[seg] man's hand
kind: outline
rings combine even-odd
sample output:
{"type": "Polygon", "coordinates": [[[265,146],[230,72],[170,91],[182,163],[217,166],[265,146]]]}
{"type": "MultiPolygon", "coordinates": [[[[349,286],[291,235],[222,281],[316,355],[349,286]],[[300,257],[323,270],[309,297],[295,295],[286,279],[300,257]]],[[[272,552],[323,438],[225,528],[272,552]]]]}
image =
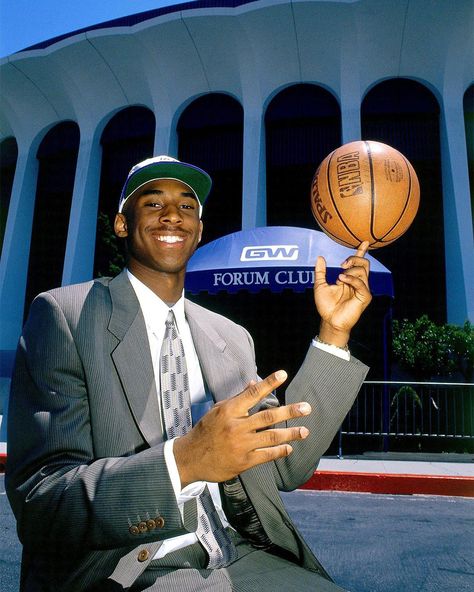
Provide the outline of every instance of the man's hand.
{"type": "Polygon", "coordinates": [[[306,427],[278,428],[270,428],[275,424],[292,418],[307,415],[312,411],[308,403],[299,403],[262,410],[252,415],[248,414],[249,410],[287,379],[286,372],[281,370],[272,374],[260,382],[251,384],[240,394],[230,399],[217,403],[185,436],[175,439],[173,451],[183,487],[195,481],[221,482],[232,478],[251,467],[289,455],[293,449],[287,442],[306,438],[309,432],[306,427]]]}
{"type": "Polygon", "coordinates": [[[359,246],[355,256],[348,257],[341,265],[344,271],[333,285],[328,284],[326,280],[326,261],[322,256],[318,257],[315,270],[314,296],[317,309],[321,317],[321,324],[319,336],[322,341],[343,347],[348,343],[351,329],[359,319],[362,313],[369,304],[372,298],[369,287],[368,279],[369,273],[369,262],[365,257],[370,242],[366,241],[359,246]]]}

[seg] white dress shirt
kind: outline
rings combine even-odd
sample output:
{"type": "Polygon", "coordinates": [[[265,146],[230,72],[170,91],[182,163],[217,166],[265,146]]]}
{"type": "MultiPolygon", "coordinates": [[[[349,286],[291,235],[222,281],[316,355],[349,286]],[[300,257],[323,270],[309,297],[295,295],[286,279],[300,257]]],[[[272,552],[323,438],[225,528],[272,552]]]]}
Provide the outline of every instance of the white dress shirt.
{"type": "MultiPolygon", "coordinates": [[[[165,324],[170,308],[174,313],[178,332],[182,341],[185,354],[190,390],[191,403],[194,404],[206,401],[206,396],[202,373],[189,326],[185,317],[184,306],[184,292],[178,301],[171,308],[127,269],[128,277],[136,294],[144,317],[150,348],[156,385],[159,394],[160,376],[160,354],[165,332],[165,324]]],[[[166,441],[164,445],[164,454],[165,460],[180,512],[183,516],[184,503],[200,494],[204,489],[206,482],[196,482],[182,488],[178,471],[173,452],[174,439],[166,441]]],[[[154,558],[158,559],[175,550],[196,542],[197,538],[195,533],[188,533],[164,541],[154,558]]],[[[214,483],[207,483],[211,495],[224,527],[230,526],[223,511],[218,484],[214,483]]],[[[342,349],[313,340],[312,345],[348,360],[351,355],[342,349]]],[[[157,401],[161,410],[161,400],[157,401]]]]}
{"type": "MultiPolygon", "coordinates": [[[[150,289],[127,270],[128,276],[136,294],[145,320],[157,390],[159,394],[160,376],[160,354],[165,332],[165,324],[170,308],[174,313],[178,332],[182,341],[184,349],[189,382],[191,403],[195,404],[206,400],[206,396],[202,373],[184,311],[184,294],[171,308],[164,302],[150,289]]],[[[184,510],[184,503],[202,492],[206,484],[205,482],[195,482],[182,489],[179,474],[174,457],[173,450],[174,439],[165,441],[164,452],[165,460],[178,505],[182,515],[184,510]]],[[[159,559],[168,553],[198,541],[195,533],[188,533],[164,541],[154,558],[159,559]]],[[[207,483],[211,495],[224,527],[229,525],[222,508],[218,483],[207,483]]],[[[161,410],[161,400],[159,404],[161,410]]]]}

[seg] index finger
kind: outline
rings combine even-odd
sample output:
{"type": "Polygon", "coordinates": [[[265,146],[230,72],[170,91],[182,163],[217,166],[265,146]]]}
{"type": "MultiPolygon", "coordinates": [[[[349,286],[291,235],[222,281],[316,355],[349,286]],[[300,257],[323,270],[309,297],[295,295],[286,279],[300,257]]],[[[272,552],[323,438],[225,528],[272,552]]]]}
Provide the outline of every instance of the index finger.
{"type": "Polygon", "coordinates": [[[271,374],[259,382],[251,384],[241,393],[232,399],[233,403],[237,405],[237,409],[243,414],[247,414],[249,410],[257,404],[261,400],[282,384],[287,378],[287,374],[284,370],[280,370],[271,374]]]}
{"type": "Polygon", "coordinates": [[[364,257],[368,250],[370,243],[369,241],[363,241],[359,246],[356,253],[356,256],[360,257],[364,257]]]}

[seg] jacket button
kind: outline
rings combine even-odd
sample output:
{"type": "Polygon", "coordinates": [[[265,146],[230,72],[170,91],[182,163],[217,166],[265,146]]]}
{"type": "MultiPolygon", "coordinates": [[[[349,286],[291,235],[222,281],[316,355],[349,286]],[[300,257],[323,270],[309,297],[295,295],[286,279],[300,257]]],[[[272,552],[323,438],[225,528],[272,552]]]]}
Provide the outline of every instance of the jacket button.
{"type": "Polygon", "coordinates": [[[165,521],[163,517],[159,516],[154,519],[157,528],[163,528],[165,523],[165,521]]]}
{"type": "Polygon", "coordinates": [[[141,533],[147,532],[148,529],[147,524],[146,522],[142,521],[138,524],[138,528],[141,533]]]}
{"type": "Polygon", "coordinates": [[[148,530],[153,530],[156,528],[156,524],[155,520],[151,519],[148,519],[146,522],[146,523],[148,530]]]}
{"type": "Polygon", "coordinates": [[[149,558],[150,554],[148,550],[146,549],[142,549],[139,553],[137,558],[139,562],[143,562],[147,560],[149,558]]]}
{"type": "Polygon", "coordinates": [[[134,535],[138,535],[140,531],[139,532],[139,528],[135,525],[133,525],[129,527],[129,530],[130,534],[134,535]]]}

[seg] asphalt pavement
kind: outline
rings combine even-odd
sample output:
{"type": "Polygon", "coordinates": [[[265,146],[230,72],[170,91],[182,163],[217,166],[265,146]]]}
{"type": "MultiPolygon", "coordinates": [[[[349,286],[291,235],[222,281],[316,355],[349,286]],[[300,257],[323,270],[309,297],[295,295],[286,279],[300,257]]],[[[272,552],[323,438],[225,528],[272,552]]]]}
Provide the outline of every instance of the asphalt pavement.
{"type": "Polygon", "coordinates": [[[472,592],[474,588],[474,499],[458,497],[414,495],[396,495],[299,490],[282,496],[299,530],[334,580],[343,587],[354,592],[472,592]]]}
{"type": "MultiPolygon", "coordinates": [[[[315,553],[336,582],[352,592],[466,592],[474,590],[474,499],[462,497],[411,495],[385,495],[366,493],[299,490],[282,496],[297,526],[315,553]]],[[[4,490],[4,478],[0,475],[0,592],[18,592],[21,546],[16,536],[15,524],[4,490]]]]}

